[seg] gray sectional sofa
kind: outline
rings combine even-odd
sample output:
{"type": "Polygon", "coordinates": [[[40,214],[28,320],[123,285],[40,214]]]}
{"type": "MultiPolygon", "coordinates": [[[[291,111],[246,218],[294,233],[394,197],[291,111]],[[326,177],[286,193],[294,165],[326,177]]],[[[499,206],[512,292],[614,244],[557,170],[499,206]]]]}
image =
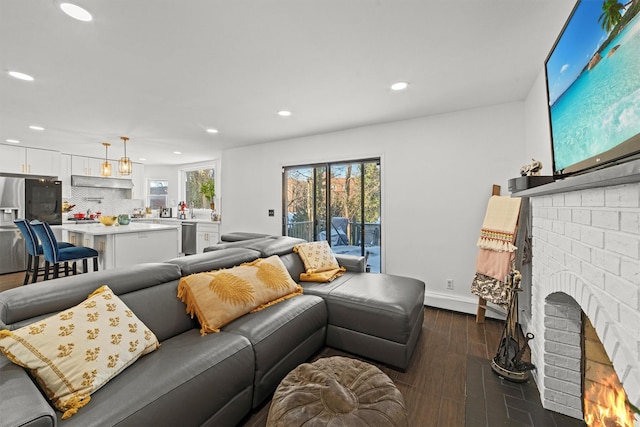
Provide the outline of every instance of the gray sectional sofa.
{"type": "Polygon", "coordinates": [[[420,333],[423,317],[424,283],[418,280],[397,276],[366,274],[363,257],[337,256],[338,261],[347,268],[347,273],[330,283],[302,283],[304,294],[281,302],[263,310],[243,316],[222,328],[221,332],[201,336],[197,322],[186,314],[185,305],[176,297],[179,278],[190,274],[238,265],[262,257],[278,254],[295,280],[303,270],[302,262],[291,248],[301,240],[282,237],[253,236],[229,247],[214,247],[204,253],[167,261],[73,276],[25,286],[0,293],[0,329],[16,329],[80,303],[99,286],[108,285],[156,335],[161,344],[159,349],[141,358],[93,394],[90,402],[75,415],[63,421],[25,370],[0,355],[0,426],[7,426],[206,426],[234,426],[269,397],[286,374],[327,345],[402,369],[406,369],[420,333]]]}

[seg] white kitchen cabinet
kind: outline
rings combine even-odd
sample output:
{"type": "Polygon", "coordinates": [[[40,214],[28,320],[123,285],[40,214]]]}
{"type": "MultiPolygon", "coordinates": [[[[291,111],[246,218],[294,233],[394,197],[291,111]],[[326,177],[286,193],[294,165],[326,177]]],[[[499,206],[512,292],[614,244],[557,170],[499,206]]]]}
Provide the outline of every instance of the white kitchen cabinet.
{"type": "Polygon", "coordinates": [[[60,154],[60,170],[58,175],[58,179],[62,182],[62,198],[67,199],[71,198],[71,155],[65,154],[60,154]]]}
{"type": "Polygon", "coordinates": [[[99,158],[88,157],[72,155],[71,158],[71,171],[72,175],[97,176],[101,176],[100,170],[101,164],[104,160],[99,158]]]}
{"type": "Polygon", "coordinates": [[[133,184],[132,195],[132,199],[140,199],[145,200],[145,196],[146,192],[144,174],[144,164],[138,163],[133,163],[133,168],[131,177],[133,184]]]}
{"type": "Polygon", "coordinates": [[[60,167],[60,153],[56,151],[9,145],[0,145],[0,171],[9,173],[50,176],[58,176],[60,167]]]}
{"type": "Polygon", "coordinates": [[[63,240],[74,244],[94,248],[99,252],[99,269],[103,270],[150,262],[161,262],[177,257],[179,253],[179,225],[174,221],[171,225],[162,225],[134,222],[125,226],[112,226],[106,227],[100,224],[69,224],[61,226],[63,240]]]}
{"type": "Polygon", "coordinates": [[[203,253],[204,248],[218,243],[219,239],[219,223],[209,222],[197,222],[196,237],[196,253],[203,253]]]}
{"type": "MultiPolygon", "coordinates": [[[[134,223],[146,223],[167,225],[171,225],[175,226],[180,224],[180,220],[171,218],[136,218],[131,220],[134,223]]],[[[179,225],[177,229],[178,231],[177,239],[178,245],[178,252],[182,254],[182,229],[179,225]]]]}
{"type": "Polygon", "coordinates": [[[149,262],[160,262],[175,258],[178,256],[179,251],[177,235],[177,229],[149,232],[143,231],[135,233],[120,234],[114,235],[114,249],[113,253],[115,258],[114,267],[120,267],[134,265],[149,262]]]}

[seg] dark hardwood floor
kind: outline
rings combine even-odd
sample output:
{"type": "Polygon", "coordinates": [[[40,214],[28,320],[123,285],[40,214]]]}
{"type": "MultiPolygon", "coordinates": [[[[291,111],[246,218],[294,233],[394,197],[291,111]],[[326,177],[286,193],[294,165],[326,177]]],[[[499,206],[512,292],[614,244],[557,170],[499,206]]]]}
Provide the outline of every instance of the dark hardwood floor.
{"type": "MultiPolygon", "coordinates": [[[[24,280],[25,275],[24,271],[19,273],[13,273],[0,275],[0,292],[6,290],[22,285],[24,280]]],[[[39,277],[37,281],[42,281],[43,277],[39,277]]]]}
{"type": "MultiPolygon", "coordinates": [[[[474,316],[429,307],[425,307],[425,316],[421,335],[409,367],[404,373],[365,359],[359,358],[377,366],[391,378],[403,395],[407,407],[410,426],[443,426],[452,427],[465,425],[465,386],[467,362],[468,355],[489,359],[494,356],[501,336],[503,324],[499,321],[489,319],[483,324],[477,324],[474,316]]],[[[269,401],[245,419],[242,425],[246,427],[258,427],[265,426],[270,404],[269,401]]],[[[313,359],[338,355],[350,357],[355,356],[330,348],[325,348],[313,359]]]]}
{"type": "MultiPolygon", "coordinates": [[[[407,406],[410,426],[465,426],[465,386],[468,355],[489,359],[495,355],[502,331],[503,322],[489,319],[482,324],[477,324],[474,316],[425,306],[425,319],[415,353],[406,372],[400,372],[377,363],[362,359],[377,366],[391,378],[403,395],[407,406]]],[[[262,407],[254,410],[241,424],[246,427],[265,426],[270,402],[266,402],[262,407]]],[[[22,285],[24,273],[0,275],[0,291],[22,285]]],[[[323,348],[315,358],[339,355],[350,357],[357,357],[352,355],[329,348],[323,348]]]]}

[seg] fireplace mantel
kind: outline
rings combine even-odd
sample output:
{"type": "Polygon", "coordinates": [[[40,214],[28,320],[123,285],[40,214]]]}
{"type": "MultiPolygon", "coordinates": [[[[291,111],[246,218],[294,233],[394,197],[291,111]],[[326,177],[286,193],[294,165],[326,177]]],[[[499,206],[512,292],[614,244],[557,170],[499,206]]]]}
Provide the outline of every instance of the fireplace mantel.
{"type": "MultiPolygon", "coordinates": [[[[530,345],[532,362],[538,367],[533,375],[539,389],[544,408],[582,419],[581,380],[581,312],[585,315],[593,325],[631,402],[636,406],[640,405],[640,273],[640,158],[632,161],[511,194],[525,199],[528,210],[526,215],[532,251],[532,262],[523,267],[523,287],[529,304],[521,305],[523,328],[537,336],[530,345]]],[[[640,427],[640,420],[635,425],[640,427]]]]}
{"type": "Polygon", "coordinates": [[[547,184],[521,191],[512,193],[513,196],[522,197],[532,197],[580,190],[611,186],[631,183],[640,182],[640,159],[609,167],[583,174],[563,179],[547,184]]]}

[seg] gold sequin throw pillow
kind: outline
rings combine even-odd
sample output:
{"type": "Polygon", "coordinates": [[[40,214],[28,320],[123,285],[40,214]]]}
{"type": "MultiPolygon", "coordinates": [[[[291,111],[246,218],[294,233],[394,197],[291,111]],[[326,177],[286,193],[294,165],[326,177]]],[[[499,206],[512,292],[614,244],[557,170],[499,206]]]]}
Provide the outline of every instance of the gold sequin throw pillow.
{"type": "Polygon", "coordinates": [[[50,317],[13,331],[0,330],[0,350],[13,362],[29,370],[57,409],[63,412],[63,419],[69,418],[90,401],[90,395],[143,355],[152,352],[160,346],[157,338],[107,286],[103,286],[91,294],[84,302],[50,317]]]}

